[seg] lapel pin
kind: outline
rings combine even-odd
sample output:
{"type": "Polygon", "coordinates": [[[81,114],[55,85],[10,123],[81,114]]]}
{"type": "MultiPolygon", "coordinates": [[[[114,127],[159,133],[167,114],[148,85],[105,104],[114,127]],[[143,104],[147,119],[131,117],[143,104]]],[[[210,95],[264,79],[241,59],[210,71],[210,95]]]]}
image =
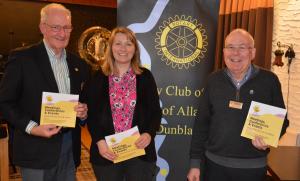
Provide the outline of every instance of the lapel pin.
{"type": "Polygon", "coordinates": [[[77,68],[73,69],[77,72],[80,70],[77,68]]]}

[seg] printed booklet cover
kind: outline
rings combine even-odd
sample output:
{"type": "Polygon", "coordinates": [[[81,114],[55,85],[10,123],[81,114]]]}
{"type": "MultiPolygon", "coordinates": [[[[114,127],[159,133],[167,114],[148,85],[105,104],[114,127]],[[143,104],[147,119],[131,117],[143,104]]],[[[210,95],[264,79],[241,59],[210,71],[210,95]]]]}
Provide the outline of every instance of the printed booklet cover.
{"type": "Polygon", "coordinates": [[[145,155],[145,150],[143,149],[139,149],[135,146],[135,142],[140,136],[140,134],[137,126],[123,132],[108,136],[105,137],[106,142],[111,150],[117,155],[117,157],[114,161],[114,163],[116,163],[130,159],[141,155],[145,155]]]}
{"type": "Polygon", "coordinates": [[[282,127],[285,117],[287,110],[285,109],[269,105],[253,101],[252,100],[249,110],[241,135],[242,136],[250,139],[254,139],[256,137],[254,136],[259,136],[263,138],[264,142],[269,145],[275,147],[277,147],[282,127]]]}
{"type": "Polygon", "coordinates": [[[76,118],[76,112],[73,108],[78,104],[79,96],[80,95],[63,94],[59,93],[43,92],[42,100],[42,104],[40,120],[40,124],[43,125],[50,124],[54,124],[58,126],[69,127],[75,128],[76,118]]]}

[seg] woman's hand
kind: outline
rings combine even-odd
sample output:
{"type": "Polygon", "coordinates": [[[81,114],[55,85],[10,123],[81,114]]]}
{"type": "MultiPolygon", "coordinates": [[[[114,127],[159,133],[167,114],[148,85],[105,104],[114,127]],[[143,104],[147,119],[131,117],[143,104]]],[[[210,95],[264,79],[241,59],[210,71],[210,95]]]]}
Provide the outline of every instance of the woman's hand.
{"type": "Polygon", "coordinates": [[[117,155],[112,152],[109,148],[106,142],[104,141],[106,140],[101,140],[97,142],[98,150],[100,154],[102,157],[111,161],[114,161],[112,160],[116,159],[117,155]]]}
{"type": "Polygon", "coordinates": [[[146,148],[150,143],[151,141],[151,137],[149,133],[144,133],[140,135],[140,136],[135,143],[135,145],[138,147],[136,148],[142,149],[146,148]]]}

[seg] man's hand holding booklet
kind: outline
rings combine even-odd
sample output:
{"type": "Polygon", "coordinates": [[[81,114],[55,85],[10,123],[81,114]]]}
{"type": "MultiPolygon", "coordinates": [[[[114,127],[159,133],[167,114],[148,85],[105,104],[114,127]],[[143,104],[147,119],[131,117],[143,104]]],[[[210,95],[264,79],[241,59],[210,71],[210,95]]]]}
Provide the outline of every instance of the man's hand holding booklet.
{"type": "Polygon", "coordinates": [[[269,145],[277,148],[280,135],[280,134],[287,110],[285,109],[269,105],[253,101],[252,100],[249,110],[241,135],[242,136],[250,139],[254,139],[257,136],[263,138],[264,142],[269,145]]]}

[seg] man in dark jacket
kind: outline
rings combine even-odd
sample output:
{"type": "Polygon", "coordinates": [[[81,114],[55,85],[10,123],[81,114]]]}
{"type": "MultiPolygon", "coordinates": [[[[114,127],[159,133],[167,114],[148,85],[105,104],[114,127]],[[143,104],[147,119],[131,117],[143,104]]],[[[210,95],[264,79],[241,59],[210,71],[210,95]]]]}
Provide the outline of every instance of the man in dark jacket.
{"type": "MultiPolygon", "coordinates": [[[[21,168],[21,173],[24,181],[57,181],[61,180],[66,181],[75,181],[75,168],[80,164],[80,152],[81,148],[79,119],[75,128],[62,128],[55,125],[40,125],[40,119],[42,96],[42,92],[49,92],[69,94],[79,94],[82,86],[88,76],[88,67],[85,63],[75,56],[66,52],[65,48],[68,44],[72,29],[71,18],[71,12],[63,6],[59,4],[50,4],[42,8],[40,23],[39,27],[43,35],[43,39],[40,43],[13,51],[10,56],[0,87],[0,110],[6,120],[14,127],[13,144],[13,163],[21,168]]],[[[74,109],[77,113],[77,118],[84,120],[87,116],[87,105],[79,103],[74,109]]]]}
{"type": "MultiPolygon", "coordinates": [[[[259,68],[251,63],[255,56],[255,50],[253,37],[246,31],[242,29],[235,29],[225,38],[224,60],[227,67],[210,75],[208,79],[204,94],[201,98],[199,112],[194,123],[193,134],[190,151],[191,167],[188,176],[188,181],[200,181],[200,176],[206,181],[263,181],[266,174],[266,156],[269,151],[268,146],[261,137],[256,137],[252,140],[242,137],[241,134],[251,102],[255,101],[274,106],[283,108],[285,107],[281,90],[281,85],[276,75],[269,71],[259,68]]],[[[288,125],[288,121],[285,117],[285,119],[281,133],[283,135],[288,125]]]]}

